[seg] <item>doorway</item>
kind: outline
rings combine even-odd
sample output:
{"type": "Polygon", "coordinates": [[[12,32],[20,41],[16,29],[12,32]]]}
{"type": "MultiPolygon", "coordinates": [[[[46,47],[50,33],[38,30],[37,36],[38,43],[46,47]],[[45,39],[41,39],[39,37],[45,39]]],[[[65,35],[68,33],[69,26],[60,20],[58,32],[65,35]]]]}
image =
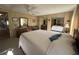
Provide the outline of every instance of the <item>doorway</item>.
{"type": "Polygon", "coordinates": [[[64,26],[64,17],[54,17],[56,18],[52,18],[52,27],[53,25],[64,26]]]}
{"type": "Polygon", "coordinates": [[[42,31],[43,30],[47,30],[47,19],[45,19],[41,22],[43,22],[41,26],[42,31]]]}
{"type": "Polygon", "coordinates": [[[8,13],[6,12],[0,12],[0,39],[9,38],[10,37],[9,26],[8,17],[8,13]]]}

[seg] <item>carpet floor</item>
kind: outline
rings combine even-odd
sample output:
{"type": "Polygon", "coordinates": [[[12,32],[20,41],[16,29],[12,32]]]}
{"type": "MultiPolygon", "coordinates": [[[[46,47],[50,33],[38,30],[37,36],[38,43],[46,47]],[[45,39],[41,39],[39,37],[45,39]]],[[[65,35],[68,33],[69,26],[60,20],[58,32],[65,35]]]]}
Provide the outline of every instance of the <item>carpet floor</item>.
{"type": "MultiPolygon", "coordinates": [[[[4,38],[6,39],[2,38],[4,39],[0,39],[0,53],[1,53],[9,49],[9,48],[13,49],[13,54],[16,55],[24,55],[24,53],[21,48],[17,47],[19,46],[19,39],[17,38],[4,38]]],[[[7,52],[4,53],[0,55],[6,55],[7,52]]]]}

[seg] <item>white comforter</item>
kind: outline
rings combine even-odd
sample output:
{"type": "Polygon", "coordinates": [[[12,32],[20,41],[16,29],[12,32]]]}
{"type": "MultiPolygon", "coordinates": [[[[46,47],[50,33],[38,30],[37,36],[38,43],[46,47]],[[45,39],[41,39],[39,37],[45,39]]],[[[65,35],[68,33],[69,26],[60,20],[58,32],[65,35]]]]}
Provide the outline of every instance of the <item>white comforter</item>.
{"type": "MultiPolygon", "coordinates": [[[[51,37],[52,35],[59,34],[58,32],[52,32],[52,31],[36,30],[36,31],[31,31],[31,32],[24,33],[20,36],[20,40],[19,40],[19,46],[21,46],[24,52],[27,54],[35,55],[34,54],[36,55],[39,54],[40,55],[40,54],[63,54],[64,53],[65,54],[64,52],[63,53],[60,50],[62,49],[59,50],[59,48],[63,48],[64,45],[65,49],[67,49],[67,50],[64,50],[66,52],[67,50],[71,51],[72,50],[72,53],[69,53],[69,54],[73,54],[74,52],[73,48],[69,48],[67,49],[67,47],[65,47],[67,44],[69,47],[72,47],[71,44],[73,42],[72,38],[67,38],[67,40],[63,41],[61,39],[60,40],[58,39],[58,42],[57,41],[53,41],[53,43],[50,42],[49,37],[51,37]],[[65,43],[65,41],[67,42],[65,43]],[[54,42],[56,42],[55,44],[54,42]],[[59,53],[58,51],[60,51],[59,53]],[[54,49],[53,49],[54,46],[54,49]],[[69,39],[71,39],[69,40],[69,39]],[[67,41],[68,41],[68,42],[67,41]],[[70,45],[70,46],[69,45],[70,45]],[[69,49],[70,49],[70,50],[69,49]]],[[[64,40],[64,38],[66,38],[66,37],[63,38],[62,36],[62,39],[64,40]]],[[[68,54],[67,52],[66,54],[68,54]]]]}
{"type": "Polygon", "coordinates": [[[75,40],[68,34],[61,34],[63,35],[56,40],[52,42],[47,52],[48,55],[72,55],[76,54],[76,52],[74,48],[76,48],[74,46],[75,40]]]}

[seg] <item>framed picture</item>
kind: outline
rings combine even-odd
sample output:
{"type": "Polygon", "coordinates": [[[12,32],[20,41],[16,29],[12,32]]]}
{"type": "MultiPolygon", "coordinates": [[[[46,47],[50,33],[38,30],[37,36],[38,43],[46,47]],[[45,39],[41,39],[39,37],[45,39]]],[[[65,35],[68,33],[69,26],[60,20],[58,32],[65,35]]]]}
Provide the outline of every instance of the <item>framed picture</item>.
{"type": "Polygon", "coordinates": [[[12,17],[12,21],[14,22],[18,21],[18,18],[16,17],[12,17]]]}
{"type": "Polygon", "coordinates": [[[12,17],[12,23],[13,23],[15,27],[19,27],[19,19],[16,17],[12,17]]]}
{"type": "Polygon", "coordinates": [[[35,23],[35,19],[33,19],[33,23],[35,23]]]}

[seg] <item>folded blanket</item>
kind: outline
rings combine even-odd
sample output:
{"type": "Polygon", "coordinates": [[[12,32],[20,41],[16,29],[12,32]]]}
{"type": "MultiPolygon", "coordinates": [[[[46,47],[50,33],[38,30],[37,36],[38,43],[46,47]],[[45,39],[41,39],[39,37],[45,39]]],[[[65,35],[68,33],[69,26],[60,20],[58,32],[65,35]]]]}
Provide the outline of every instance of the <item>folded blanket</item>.
{"type": "Polygon", "coordinates": [[[56,40],[62,35],[60,34],[56,34],[52,36],[48,39],[52,42],[54,40],[56,40]]]}

